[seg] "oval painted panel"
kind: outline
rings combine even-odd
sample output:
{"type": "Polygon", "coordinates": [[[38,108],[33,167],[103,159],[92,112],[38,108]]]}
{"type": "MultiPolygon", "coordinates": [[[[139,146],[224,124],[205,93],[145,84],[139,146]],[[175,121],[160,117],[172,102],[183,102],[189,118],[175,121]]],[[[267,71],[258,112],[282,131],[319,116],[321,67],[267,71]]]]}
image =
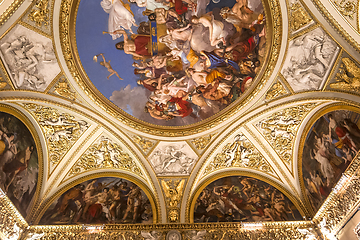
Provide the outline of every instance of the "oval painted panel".
{"type": "Polygon", "coordinates": [[[347,110],[336,110],[328,113],[319,118],[312,126],[306,138],[302,155],[302,171],[306,194],[314,211],[317,211],[330,193],[332,189],[339,180],[342,174],[355,156],[360,146],[360,131],[358,127],[359,124],[360,114],[347,110]]]}
{"type": "Polygon", "coordinates": [[[70,189],[57,198],[46,211],[42,217],[39,223],[48,225],[55,224],[98,224],[121,223],[144,223],[153,224],[152,208],[149,200],[143,190],[133,183],[125,179],[110,177],[104,177],[86,181],[70,189]]]}
{"type": "Polygon", "coordinates": [[[0,112],[0,184],[1,188],[7,195],[25,219],[30,210],[31,203],[37,188],[38,174],[39,169],[38,164],[38,156],[35,142],[30,132],[23,122],[9,113],[0,112]]]}
{"type": "Polygon", "coordinates": [[[291,201],[282,193],[277,189],[267,183],[251,177],[236,176],[232,176],[219,179],[211,183],[203,189],[196,201],[194,212],[194,222],[241,222],[247,221],[251,222],[258,221],[281,221],[302,220],[302,216],[291,201]]]}
{"type": "Polygon", "coordinates": [[[223,1],[197,0],[133,0],[115,0],[89,1],[81,0],[79,4],[76,20],[76,42],[81,64],[92,85],[105,97],[125,112],[136,118],[148,123],[165,126],[181,126],[198,122],[214,115],[239,99],[252,84],[266,55],[264,9],[261,0],[238,1],[232,0],[223,1]]]}

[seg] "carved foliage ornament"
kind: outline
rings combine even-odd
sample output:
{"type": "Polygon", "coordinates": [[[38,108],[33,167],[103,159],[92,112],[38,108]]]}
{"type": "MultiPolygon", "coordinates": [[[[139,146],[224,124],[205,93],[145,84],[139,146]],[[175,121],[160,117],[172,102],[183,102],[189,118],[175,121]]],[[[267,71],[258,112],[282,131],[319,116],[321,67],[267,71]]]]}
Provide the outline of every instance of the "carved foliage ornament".
{"type": "Polygon", "coordinates": [[[54,93],[58,94],[63,97],[67,98],[71,100],[75,100],[76,99],[75,92],[72,91],[69,85],[66,81],[67,80],[62,79],[55,85],[54,89],[54,93]]]}
{"type": "Polygon", "coordinates": [[[137,164],[129,155],[129,154],[124,152],[120,145],[105,137],[101,137],[97,143],[93,144],[80,158],[69,171],[68,176],[71,177],[77,174],[87,171],[103,168],[108,168],[123,169],[129,171],[138,175],[142,176],[143,174],[137,164]]]}
{"type": "Polygon", "coordinates": [[[144,153],[148,152],[154,145],[154,143],[153,142],[146,139],[140,136],[136,135],[132,137],[135,143],[140,146],[144,153]]]}
{"type": "Polygon", "coordinates": [[[344,90],[349,91],[354,91],[359,92],[360,88],[360,69],[353,61],[348,58],[342,58],[342,62],[339,68],[338,72],[335,77],[336,82],[330,84],[330,87],[334,89],[344,90]]]}
{"type": "Polygon", "coordinates": [[[48,144],[49,152],[49,158],[51,163],[57,165],[66,153],[72,146],[88,128],[90,126],[86,121],[77,119],[73,116],[67,113],[61,112],[58,110],[50,107],[46,107],[35,104],[25,103],[24,107],[30,111],[36,119],[41,127],[45,135],[48,144]]]}
{"type": "Polygon", "coordinates": [[[28,16],[31,21],[35,22],[37,26],[41,27],[44,23],[45,26],[48,25],[49,17],[49,11],[48,6],[49,0],[39,0],[35,6],[38,9],[33,9],[28,16]]]}
{"type": "Polygon", "coordinates": [[[223,147],[221,152],[217,154],[214,158],[206,167],[203,173],[203,177],[204,176],[214,171],[222,168],[233,167],[241,167],[248,168],[261,171],[275,176],[274,170],[261,154],[247,138],[243,134],[239,134],[234,137],[233,142],[228,143],[223,147]]]}
{"type": "Polygon", "coordinates": [[[265,138],[266,138],[281,158],[285,163],[290,164],[292,160],[292,148],[295,137],[302,120],[310,110],[311,110],[318,104],[314,103],[309,103],[299,106],[297,106],[278,111],[265,119],[256,124],[257,127],[265,138]]]}
{"type": "Polygon", "coordinates": [[[312,20],[309,15],[299,2],[293,3],[290,9],[291,13],[290,14],[290,28],[294,31],[298,30],[302,27],[306,25],[312,21],[312,20]]]}

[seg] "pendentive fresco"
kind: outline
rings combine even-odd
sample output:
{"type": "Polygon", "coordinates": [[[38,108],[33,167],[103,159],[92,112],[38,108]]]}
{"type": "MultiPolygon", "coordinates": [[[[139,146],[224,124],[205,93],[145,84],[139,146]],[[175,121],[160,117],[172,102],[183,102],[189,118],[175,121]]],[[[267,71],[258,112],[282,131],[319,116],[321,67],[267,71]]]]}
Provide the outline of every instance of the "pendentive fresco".
{"type": "Polygon", "coordinates": [[[33,138],[27,127],[17,118],[7,113],[0,112],[0,186],[22,215],[26,217],[30,210],[30,206],[33,198],[36,191],[39,167],[38,166],[38,156],[36,146],[33,138]]]}
{"type": "Polygon", "coordinates": [[[358,127],[360,114],[347,110],[336,110],[328,113],[322,116],[312,125],[310,130],[306,137],[302,154],[302,171],[306,194],[314,211],[317,211],[330,193],[335,185],[339,180],[341,175],[352,161],[360,146],[360,130],[358,127]]]}
{"type": "Polygon", "coordinates": [[[83,1],[79,3],[76,22],[76,33],[77,47],[82,65],[93,85],[108,99],[127,113],[146,122],[161,125],[179,126],[198,122],[215,114],[240,97],[252,84],[264,60],[265,52],[265,16],[261,0],[241,1],[217,1],[199,0],[195,2],[178,0],[164,1],[146,0],[133,2],[104,0],[100,2],[83,1]]]}

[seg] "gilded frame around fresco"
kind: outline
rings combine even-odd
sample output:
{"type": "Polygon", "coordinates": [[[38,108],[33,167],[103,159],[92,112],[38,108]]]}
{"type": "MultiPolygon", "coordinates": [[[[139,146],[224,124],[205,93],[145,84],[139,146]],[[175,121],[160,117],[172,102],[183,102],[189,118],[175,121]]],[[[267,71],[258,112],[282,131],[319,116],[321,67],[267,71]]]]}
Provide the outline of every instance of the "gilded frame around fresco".
{"type": "Polygon", "coordinates": [[[337,110],[349,110],[357,113],[360,114],[360,108],[354,105],[347,105],[344,103],[334,103],[336,104],[331,104],[323,107],[314,114],[309,120],[306,124],[306,125],[300,137],[299,149],[297,158],[298,160],[298,174],[301,190],[301,192],[304,197],[305,204],[307,209],[310,211],[312,216],[314,216],[316,212],[313,211],[308,197],[306,197],[305,184],[303,179],[302,162],[303,151],[305,143],[306,138],[315,122],[323,116],[328,113],[337,110]]]}
{"type": "Polygon", "coordinates": [[[194,124],[178,127],[164,127],[157,125],[146,123],[131,116],[123,111],[112,103],[98,92],[88,78],[81,65],[76,45],[75,32],[76,17],[79,1],[63,0],[61,3],[60,28],[60,40],[65,61],[72,76],[77,83],[94,103],[105,111],[111,116],[117,118],[119,121],[136,130],[155,135],[168,136],[186,136],[208,130],[214,126],[226,120],[235,114],[240,110],[258,94],[270,77],[279,57],[280,45],[282,38],[282,18],[280,8],[279,0],[263,1],[263,5],[266,11],[267,33],[270,39],[266,44],[266,48],[269,49],[261,70],[256,77],[256,83],[251,89],[253,94],[248,94],[239,100],[227,107],[226,113],[222,111],[207,119],[194,124]]]}

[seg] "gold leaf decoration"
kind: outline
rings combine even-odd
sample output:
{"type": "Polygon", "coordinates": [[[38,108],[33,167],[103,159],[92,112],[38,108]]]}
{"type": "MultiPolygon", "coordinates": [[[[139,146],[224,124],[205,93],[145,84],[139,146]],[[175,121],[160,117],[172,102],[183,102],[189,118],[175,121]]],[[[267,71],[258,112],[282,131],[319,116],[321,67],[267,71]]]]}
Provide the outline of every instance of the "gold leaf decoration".
{"type": "Polygon", "coordinates": [[[360,69],[353,61],[348,58],[342,58],[342,62],[337,73],[335,77],[336,82],[330,84],[330,87],[334,89],[345,90],[350,91],[354,91],[358,92],[360,89],[360,69]]]}
{"type": "Polygon", "coordinates": [[[271,100],[276,98],[280,96],[286,95],[288,93],[284,86],[279,82],[274,83],[272,86],[268,91],[265,96],[266,101],[267,100],[271,100]]]}
{"type": "Polygon", "coordinates": [[[37,26],[41,27],[43,24],[44,26],[48,25],[49,17],[49,11],[48,6],[49,0],[39,0],[37,4],[34,6],[38,9],[33,9],[30,13],[28,17],[31,21],[35,22],[37,26]]]}
{"type": "Polygon", "coordinates": [[[92,170],[99,169],[107,168],[116,169],[123,169],[142,176],[143,174],[135,161],[130,157],[128,153],[124,152],[120,145],[116,143],[110,139],[102,136],[96,143],[92,144],[74,165],[70,170],[67,177],[71,177],[77,174],[92,170]]]}
{"type": "Polygon", "coordinates": [[[196,138],[192,140],[191,141],[192,145],[193,143],[194,145],[197,150],[202,150],[206,148],[206,147],[210,142],[212,138],[215,134],[210,134],[210,135],[197,138],[196,138]]]}
{"type": "Polygon", "coordinates": [[[293,3],[290,9],[290,22],[289,22],[291,30],[293,31],[297,31],[298,30],[302,27],[310,23],[312,20],[309,15],[299,2],[293,3]]]}
{"type": "Polygon", "coordinates": [[[223,147],[221,152],[217,154],[211,162],[206,166],[203,176],[204,176],[216,170],[223,168],[235,167],[239,167],[248,168],[264,172],[271,175],[276,175],[273,169],[267,161],[261,154],[253,144],[242,134],[237,134],[232,142],[228,143],[223,147]]]}
{"type": "Polygon", "coordinates": [[[73,116],[67,113],[61,112],[59,110],[49,107],[45,107],[40,105],[29,103],[27,103],[23,106],[30,111],[33,116],[34,116],[41,127],[44,133],[46,138],[49,151],[49,157],[51,165],[56,165],[60,162],[63,157],[67,152],[86,130],[88,129],[89,125],[86,121],[77,119],[73,116]]]}
{"type": "Polygon", "coordinates": [[[61,96],[69,99],[73,101],[76,99],[75,92],[72,91],[69,84],[67,83],[65,79],[61,79],[55,86],[54,89],[54,93],[55,93],[61,96]]]}
{"type": "Polygon", "coordinates": [[[294,144],[294,140],[301,122],[308,112],[314,108],[318,104],[314,103],[310,103],[302,105],[296,106],[281,110],[275,113],[263,120],[256,124],[257,127],[265,138],[272,146],[284,163],[288,165],[292,162],[292,147],[294,144]]]}
{"type": "Polygon", "coordinates": [[[178,206],[182,199],[183,191],[185,184],[185,179],[181,179],[183,180],[171,180],[165,181],[167,180],[161,180],[161,185],[163,189],[164,194],[166,198],[166,203],[168,211],[168,218],[170,222],[178,222],[179,220],[180,210],[178,206]]]}
{"type": "Polygon", "coordinates": [[[153,142],[142,137],[137,135],[132,136],[133,139],[136,144],[141,148],[143,152],[147,153],[154,145],[154,143],[153,142]]]}
{"type": "Polygon", "coordinates": [[[357,6],[358,2],[353,0],[334,0],[333,2],[335,6],[340,13],[346,17],[350,18],[352,21],[354,18],[354,14],[358,13],[357,12],[357,6]]]}

